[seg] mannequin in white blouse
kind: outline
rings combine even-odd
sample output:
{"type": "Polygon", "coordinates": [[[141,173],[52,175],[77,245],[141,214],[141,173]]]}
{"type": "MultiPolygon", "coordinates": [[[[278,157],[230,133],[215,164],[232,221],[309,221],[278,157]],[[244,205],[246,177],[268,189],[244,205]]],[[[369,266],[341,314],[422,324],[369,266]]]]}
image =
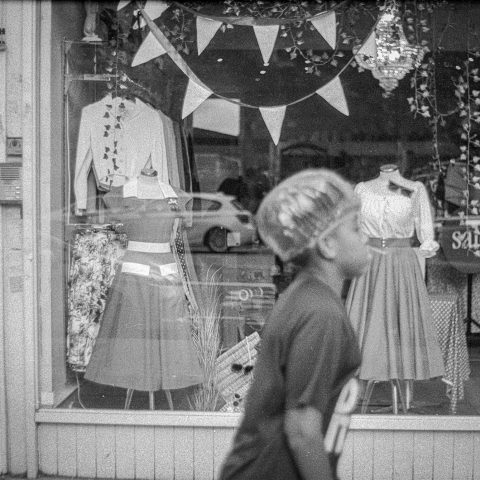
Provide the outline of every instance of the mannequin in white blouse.
{"type": "MultiPolygon", "coordinates": [[[[422,183],[409,180],[403,177],[400,173],[397,164],[386,164],[380,167],[379,176],[372,180],[360,183],[356,186],[355,190],[362,202],[361,215],[361,229],[371,239],[411,239],[416,236],[421,243],[417,253],[421,268],[424,259],[434,256],[439,247],[438,243],[434,239],[434,233],[432,213],[429,198],[425,187],[422,183]]],[[[406,380],[406,408],[409,408],[412,398],[412,380],[406,380]]],[[[395,405],[396,403],[398,380],[392,384],[392,397],[395,405]]],[[[425,297],[425,303],[428,303],[426,289],[419,289],[418,294],[425,297]]],[[[357,323],[362,320],[353,318],[357,323]]],[[[355,309],[356,314],[361,310],[355,309]]]]}
{"type": "Polygon", "coordinates": [[[416,234],[421,244],[418,253],[425,258],[433,257],[439,248],[438,242],[434,241],[434,231],[431,207],[427,192],[423,184],[406,179],[400,173],[396,164],[385,164],[380,167],[379,177],[357,185],[356,192],[361,196],[363,208],[368,210],[372,209],[376,213],[372,215],[365,215],[363,219],[363,230],[371,238],[409,238],[416,234]],[[383,201],[379,202],[378,196],[382,196],[383,201]]]}

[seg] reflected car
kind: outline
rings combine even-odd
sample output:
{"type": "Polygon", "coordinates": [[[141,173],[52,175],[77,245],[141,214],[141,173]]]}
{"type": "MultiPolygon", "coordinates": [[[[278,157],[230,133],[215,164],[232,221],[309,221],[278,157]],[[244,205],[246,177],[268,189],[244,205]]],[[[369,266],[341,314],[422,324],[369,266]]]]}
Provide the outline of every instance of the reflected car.
{"type": "Polygon", "coordinates": [[[187,237],[191,247],[200,246],[206,246],[211,252],[222,253],[227,252],[229,248],[250,245],[257,243],[257,236],[253,221],[253,215],[241,205],[235,197],[219,193],[193,193],[192,214],[192,227],[187,229],[187,237]]]}

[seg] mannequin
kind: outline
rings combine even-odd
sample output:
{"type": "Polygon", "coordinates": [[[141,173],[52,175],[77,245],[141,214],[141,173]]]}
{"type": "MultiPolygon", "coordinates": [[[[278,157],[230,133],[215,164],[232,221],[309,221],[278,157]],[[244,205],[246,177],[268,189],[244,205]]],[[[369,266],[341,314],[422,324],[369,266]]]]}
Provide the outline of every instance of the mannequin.
{"type": "Polygon", "coordinates": [[[84,3],[86,14],[83,31],[85,36],[81,41],[92,42],[98,42],[102,39],[97,35],[95,31],[97,26],[97,19],[99,11],[99,6],[98,2],[94,1],[86,0],[84,3]]]}
{"type": "Polygon", "coordinates": [[[395,164],[385,164],[380,169],[379,176],[371,181],[359,183],[355,189],[362,202],[361,215],[361,228],[369,238],[373,259],[366,273],[352,282],[348,294],[346,304],[350,319],[359,339],[362,356],[362,365],[359,371],[359,378],[367,382],[364,409],[376,381],[389,381],[392,386],[393,409],[397,414],[397,393],[401,395],[401,382],[406,383],[406,401],[405,410],[410,407],[412,382],[444,375],[443,361],[433,322],[429,298],[417,256],[413,248],[415,235],[420,242],[419,253],[427,258],[433,256],[440,246],[434,240],[433,220],[427,192],[422,183],[411,181],[402,177],[395,164]]]}
{"type": "Polygon", "coordinates": [[[125,408],[129,408],[133,390],[149,391],[150,409],[154,409],[153,392],[161,389],[166,393],[170,408],[174,408],[169,391],[202,383],[202,375],[190,331],[190,317],[185,293],[180,275],[180,267],[172,250],[176,219],[181,218],[185,215],[186,194],[157,179],[154,169],[144,169],[139,176],[129,181],[122,187],[115,187],[103,197],[111,218],[122,223],[128,242],[126,253],[121,259],[108,295],[102,323],[85,378],[94,382],[127,388],[125,408]]]}
{"type": "Polygon", "coordinates": [[[87,181],[90,170],[93,170],[98,190],[106,192],[113,187],[121,187],[127,181],[138,177],[148,161],[157,172],[157,180],[168,184],[169,179],[167,156],[172,152],[167,152],[163,120],[157,111],[137,98],[130,100],[108,94],[100,100],[83,108],[80,123],[75,163],[74,189],[77,215],[83,215],[87,207],[88,185],[87,181]]]}

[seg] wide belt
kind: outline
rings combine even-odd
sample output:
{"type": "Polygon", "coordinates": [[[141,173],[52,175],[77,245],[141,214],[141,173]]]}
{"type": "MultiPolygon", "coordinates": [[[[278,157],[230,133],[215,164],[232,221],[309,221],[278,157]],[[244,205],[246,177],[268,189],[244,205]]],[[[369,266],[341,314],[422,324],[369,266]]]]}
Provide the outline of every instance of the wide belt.
{"type": "MultiPolygon", "coordinates": [[[[133,262],[122,262],[121,272],[135,275],[140,276],[150,276],[151,266],[149,265],[133,262]]],[[[178,268],[176,263],[168,263],[170,264],[158,265],[153,265],[158,268],[158,272],[160,272],[155,275],[165,276],[174,275],[178,273],[178,268]]]]}
{"type": "Polygon", "coordinates": [[[368,245],[377,248],[413,247],[417,245],[416,237],[411,237],[409,238],[369,238],[368,245]]]}
{"type": "Polygon", "coordinates": [[[127,250],[136,252],[151,253],[169,253],[171,250],[169,243],[156,243],[146,242],[132,241],[128,241],[127,250]]]}

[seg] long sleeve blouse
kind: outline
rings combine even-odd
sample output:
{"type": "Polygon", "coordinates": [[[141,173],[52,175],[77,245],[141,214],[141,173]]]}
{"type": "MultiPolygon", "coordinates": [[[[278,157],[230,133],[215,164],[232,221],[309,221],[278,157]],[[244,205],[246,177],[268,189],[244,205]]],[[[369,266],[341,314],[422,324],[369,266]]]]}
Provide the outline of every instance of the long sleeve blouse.
{"type": "Polygon", "coordinates": [[[365,234],[372,238],[409,238],[416,235],[421,244],[420,251],[424,257],[434,256],[439,247],[438,243],[434,240],[434,231],[431,207],[425,186],[420,182],[410,182],[414,191],[408,196],[397,192],[380,192],[368,187],[368,183],[361,182],[354,188],[361,201],[361,227],[365,234]]]}
{"type": "Polygon", "coordinates": [[[101,100],[83,108],[81,118],[76,156],[74,187],[77,210],[86,209],[87,197],[87,181],[89,170],[93,167],[98,189],[108,191],[112,187],[122,186],[127,178],[136,177],[151,159],[152,168],[158,171],[158,179],[163,182],[168,183],[168,169],[163,124],[158,112],[138,99],[132,102],[117,97],[113,98],[109,95],[101,100]],[[123,101],[125,108],[121,105],[123,101]]]}

